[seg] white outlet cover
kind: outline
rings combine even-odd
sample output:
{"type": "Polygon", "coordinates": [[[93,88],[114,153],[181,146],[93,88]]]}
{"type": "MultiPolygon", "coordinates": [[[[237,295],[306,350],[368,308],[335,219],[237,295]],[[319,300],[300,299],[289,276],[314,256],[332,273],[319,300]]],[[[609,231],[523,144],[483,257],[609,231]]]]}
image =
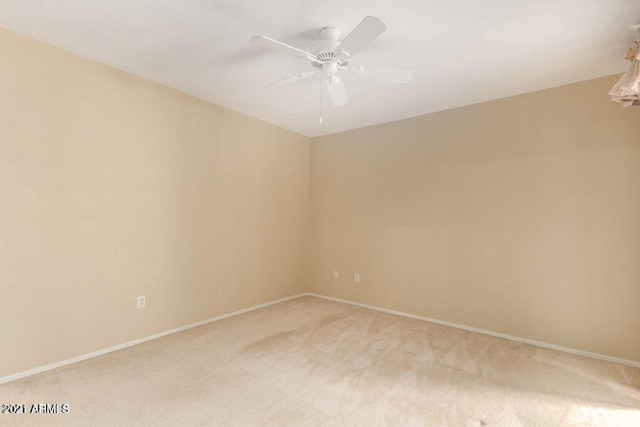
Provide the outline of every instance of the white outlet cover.
{"type": "Polygon", "coordinates": [[[361,274],[358,273],[354,274],[354,282],[360,282],[360,275],[361,274]]]}
{"type": "Polygon", "coordinates": [[[138,309],[143,308],[146,306],[146,297],[144,296],[138,296],[137,299],[137,307],[138,309]]]}
{"type": "Polygon", "coordinates": [[[339,277],[339,272],[335,270],[333,272],[333,278],[336,279],[339,277]]]}

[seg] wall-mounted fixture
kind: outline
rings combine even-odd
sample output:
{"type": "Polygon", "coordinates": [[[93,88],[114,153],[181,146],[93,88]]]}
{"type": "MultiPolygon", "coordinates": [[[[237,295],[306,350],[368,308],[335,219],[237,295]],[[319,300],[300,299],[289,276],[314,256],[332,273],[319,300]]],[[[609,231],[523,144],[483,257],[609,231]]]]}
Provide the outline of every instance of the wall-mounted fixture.
{"type": "Polygon", "coordinates": [[[636,29],[636,39],[629,48],[625,59],[631,62],[631,65],[627,71],[612,88],[609,93],[614,101],[622,103],[624,107],[635,106],[640,108],[640,29],[636,29]]]}

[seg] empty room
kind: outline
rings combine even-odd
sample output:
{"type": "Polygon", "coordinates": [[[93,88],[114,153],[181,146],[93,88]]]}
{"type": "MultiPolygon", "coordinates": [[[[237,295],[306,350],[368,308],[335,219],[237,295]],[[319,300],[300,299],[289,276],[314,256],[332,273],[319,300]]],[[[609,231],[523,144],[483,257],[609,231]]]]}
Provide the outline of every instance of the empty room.
{"type": "Polygon", "coordinates": [[[0,426],[373,426],[482,427],[573,426],[640,427],[640,0],[445,0],[370,1],[130,0],[126,1],[0,0],[0,426]]]}

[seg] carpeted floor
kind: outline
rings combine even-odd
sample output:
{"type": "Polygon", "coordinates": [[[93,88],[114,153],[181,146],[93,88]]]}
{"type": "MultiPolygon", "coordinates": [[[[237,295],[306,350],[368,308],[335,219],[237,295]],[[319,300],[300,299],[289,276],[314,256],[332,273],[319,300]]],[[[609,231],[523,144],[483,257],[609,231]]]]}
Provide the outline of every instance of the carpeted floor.
{"type": "Polygon", "coordinates": [[[26,403],[28,411],[32,403],[69,403],[69,414],[0,414],[0,425],[149,426],[372,426],[640,426],[640,369],[599,361],[311,297],[303,297],[0,386],[0,403],[26,403]]]}

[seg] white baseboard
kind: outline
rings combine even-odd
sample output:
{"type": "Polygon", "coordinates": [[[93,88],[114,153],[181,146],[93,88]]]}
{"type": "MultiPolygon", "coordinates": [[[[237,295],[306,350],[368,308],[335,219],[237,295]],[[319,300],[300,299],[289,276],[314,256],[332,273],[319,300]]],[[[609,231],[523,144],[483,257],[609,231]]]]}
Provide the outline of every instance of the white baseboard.
{"type": "Polygon", "coordinates": [[[407,313],[380,307],[322,295],[313,293],[306,293],[305,295],[347,304],[413,319],[425,321],[473,332],[523,343],[568,353],[592,358],[617,363],[634,367],[640,367],[640,362],[628,360],[600,354],[569,348],[510,335],[500,333],[441,320],[407,313]]]}
{"type": "Polygon", "coordinates": [[[310,296],[342,303],[418,320],[425,321],[487,335],[573,354],[621,364],[640,368],[640,362],[633,361],[560,346],[495,332],[412,314],[370,305],[313,293],[302,293],[257,305],[187,325],[142,338],[68,359],[7,376],[0,377],[0,384],[5,383],[54,369],[92,358],[139,344],[196,327],[252,311],[272,305],[304,296],[310,296]]]}
{"type": "Polygon", "coordinates": [[[291,296],[268,302],[232,312],[212,318],[159,333],[93,352],[50,364],[14,374],[2,377],[0,377],[0,384],[5,383],[61,367],[92,358],[129,347],[169,335],[217,321],[252,311],[303,296],[306,294],[297,294],[291,296]]]}

